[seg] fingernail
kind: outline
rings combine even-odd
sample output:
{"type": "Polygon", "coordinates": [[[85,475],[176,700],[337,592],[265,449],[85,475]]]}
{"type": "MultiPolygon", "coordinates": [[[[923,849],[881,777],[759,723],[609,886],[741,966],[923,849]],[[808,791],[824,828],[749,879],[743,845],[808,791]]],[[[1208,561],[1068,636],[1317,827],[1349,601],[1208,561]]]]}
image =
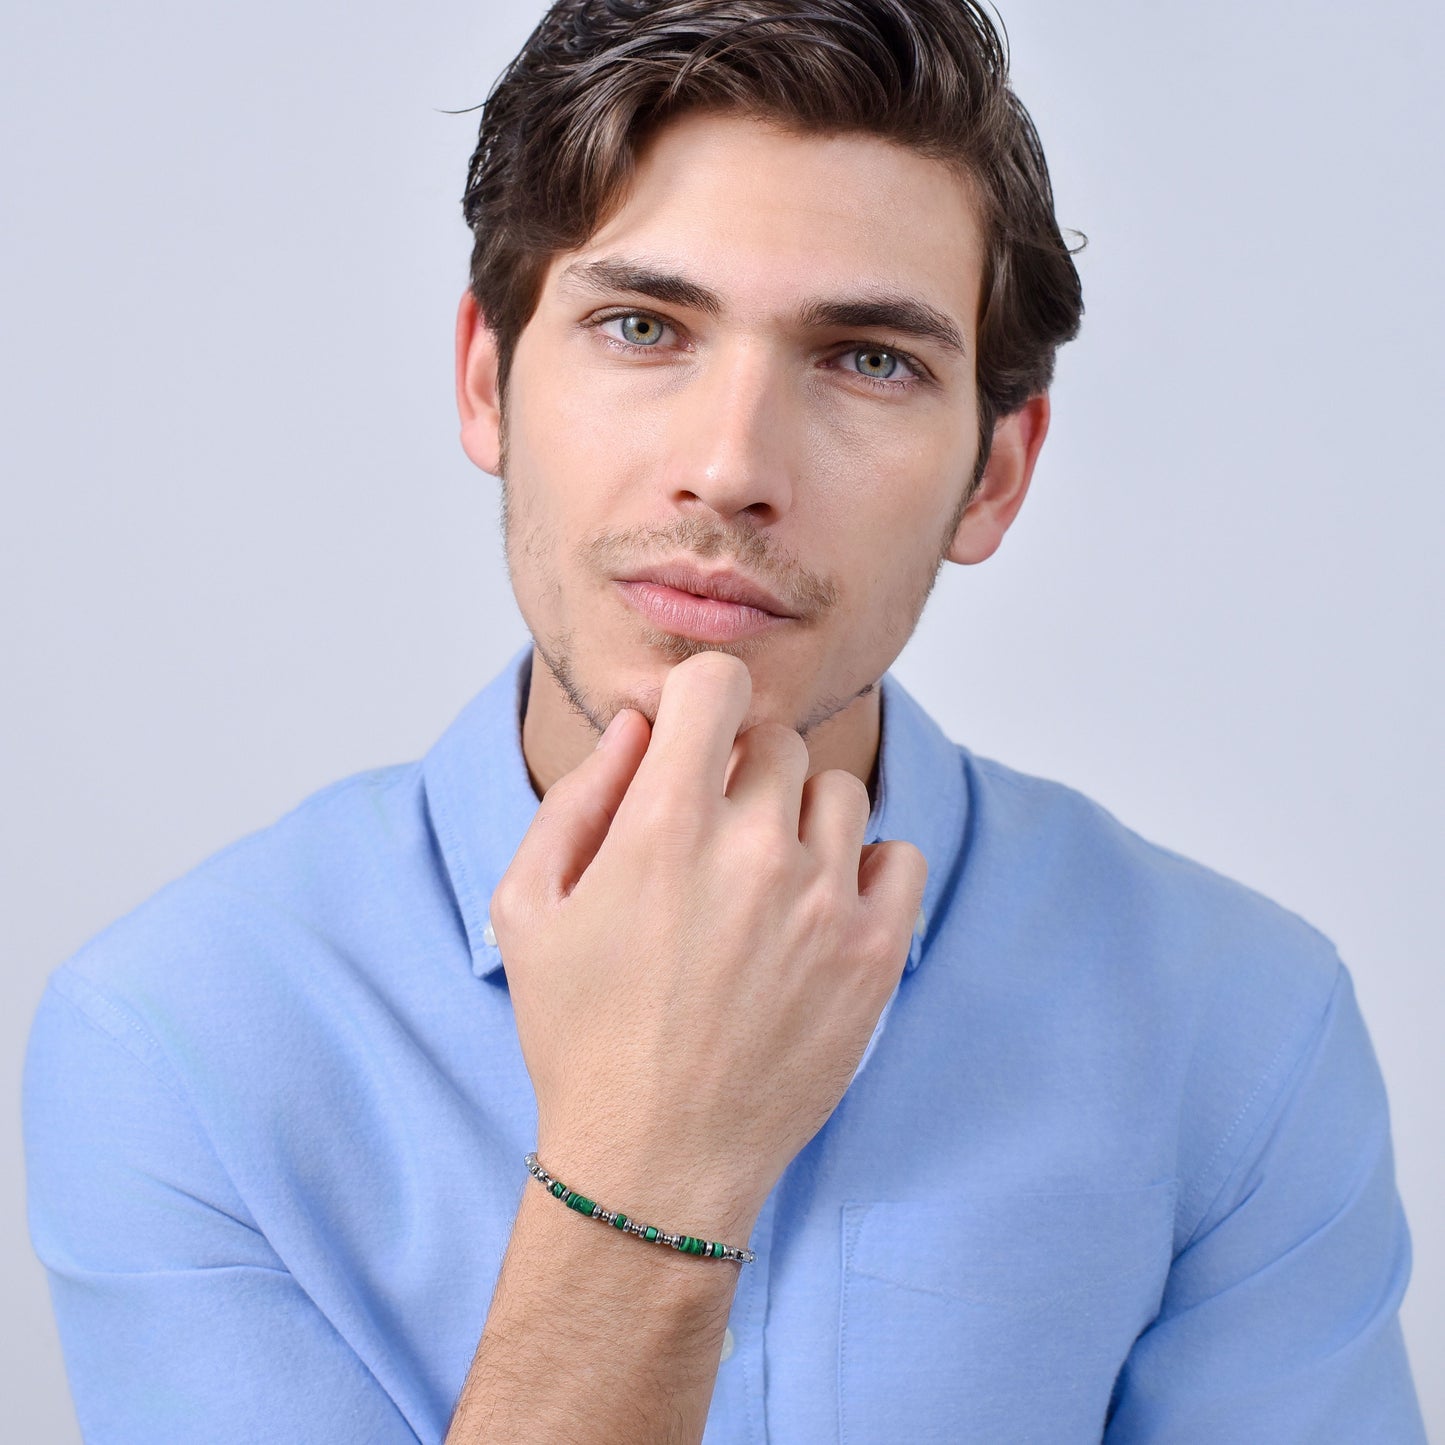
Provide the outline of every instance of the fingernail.
{"type": "Polygon", "coordinates": [[[602,748],[617,731],[619,727],[619,723],[625,710],[619,710],[609,723],[596,744],[597,749],[602,748]]]}

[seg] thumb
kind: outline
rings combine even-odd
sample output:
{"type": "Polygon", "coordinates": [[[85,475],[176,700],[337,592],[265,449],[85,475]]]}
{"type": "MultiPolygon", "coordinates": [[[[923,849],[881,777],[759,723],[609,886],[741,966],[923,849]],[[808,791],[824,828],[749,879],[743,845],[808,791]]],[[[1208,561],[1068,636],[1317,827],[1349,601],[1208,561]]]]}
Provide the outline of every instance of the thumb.
{"type": "Polygon", "coordinates": [[[593,751],[548,789],[503,879],[511,878],[529,901],[554,903],[571,892],[601,848],[615,816],[650,742],[651,730],[643,714],[626,707],[615,714],[593,751]]]}

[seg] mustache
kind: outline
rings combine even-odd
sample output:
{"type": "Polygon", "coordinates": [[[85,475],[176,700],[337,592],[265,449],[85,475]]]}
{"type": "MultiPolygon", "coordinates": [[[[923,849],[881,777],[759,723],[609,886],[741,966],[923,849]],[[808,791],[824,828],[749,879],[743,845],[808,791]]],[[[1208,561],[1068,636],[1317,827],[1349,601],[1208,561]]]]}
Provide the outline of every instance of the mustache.
{"type": "Polygon", "coordinates": [[[668,526],[631,526],[617,532],[601,532],[577,546],[577,561],[584,567],[615,573],[685,553],[705,563],[721,557],[761,583],[799,617],[816,617],[838,604],[838,588],[790,556],[782,555],[758,530],[697,517],[681,517],[668,526]]]}

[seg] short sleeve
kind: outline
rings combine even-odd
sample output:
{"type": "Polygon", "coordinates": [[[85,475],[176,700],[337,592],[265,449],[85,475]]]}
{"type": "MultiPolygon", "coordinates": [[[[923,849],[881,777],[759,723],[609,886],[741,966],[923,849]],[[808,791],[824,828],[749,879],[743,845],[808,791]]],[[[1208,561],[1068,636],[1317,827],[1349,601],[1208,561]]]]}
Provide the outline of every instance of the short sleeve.
{"type": "Polygon", "coordinates": [[[1411,1269],[1411,1240],[1396,1186],[1385,1088],[1347,969],[1340,964],[1323,1018],[1275,1103],[1184,1248],[1174,1258],[1158,1316],[1136,1342],[1120,1374],[1105,1438],[1108,1445],[1360,1445],[1425,1445],[1425,1435],[1397,1313],[1411,1269]]]}
{"type": "Polygon", "coordinates": [[[417,1437],[375,1378],[297,1283],[252,1223],[184,1099],[137,1024],[63,971],[53,977],[33,1021],[25,1067],[23,1104],[31,1238],[48,1277],[75,1408],[87,1445],[288,1445],[416,1445],[417,1437]]]}

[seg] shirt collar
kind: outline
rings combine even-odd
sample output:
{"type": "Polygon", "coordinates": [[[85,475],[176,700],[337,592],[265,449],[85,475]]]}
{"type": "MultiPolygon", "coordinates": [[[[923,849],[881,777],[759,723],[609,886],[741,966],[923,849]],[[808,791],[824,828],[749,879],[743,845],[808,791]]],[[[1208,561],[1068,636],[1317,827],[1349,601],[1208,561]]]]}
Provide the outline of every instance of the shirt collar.
{"type": "MultiPolygon", "coordinates": [[[[502,961],[487,917],[491,896],[530,826],[539,803],[526,767],[522,746],[522,717],[530,680],[533,646],[530,639],[495,678],[472,700],[426,754],[422,765],[427,802],[440,852],[469,945],[474,974],[491,982],[502,982],[502,961]]],[[[928,879],[905,970],[911,972],[921,959],[941,904],[957,882],[965,835],[966,796],[961,752],[889,671],[881,680],[879,779],[864,841],[904,838],[920,848],[928,862],[928,879]]]]}

